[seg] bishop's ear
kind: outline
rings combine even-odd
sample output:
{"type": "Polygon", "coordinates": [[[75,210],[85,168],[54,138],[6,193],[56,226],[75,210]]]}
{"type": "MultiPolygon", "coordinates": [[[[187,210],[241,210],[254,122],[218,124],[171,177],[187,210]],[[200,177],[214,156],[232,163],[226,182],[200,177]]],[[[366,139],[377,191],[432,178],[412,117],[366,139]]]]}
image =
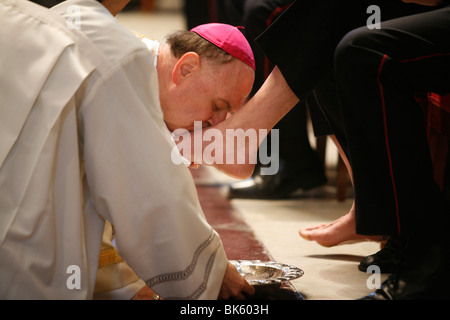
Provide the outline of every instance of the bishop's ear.
{"type": "Polygon", "coordinates": [[[183,55],[178,61],[174,67],[172,76],[175,83],[178,84],[185,79],[191,76],[200,70],[200,57],[197,53],[193,52],[188,52],[183,55]]]}

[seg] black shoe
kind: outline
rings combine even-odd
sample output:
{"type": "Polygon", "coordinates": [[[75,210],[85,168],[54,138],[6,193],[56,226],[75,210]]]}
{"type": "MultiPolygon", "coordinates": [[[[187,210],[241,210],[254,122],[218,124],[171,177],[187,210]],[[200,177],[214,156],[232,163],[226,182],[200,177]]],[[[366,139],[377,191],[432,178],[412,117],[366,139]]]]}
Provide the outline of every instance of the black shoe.
{"type": "Polygon", "coordinates": [[[316,165],[312,168],[300,170],[295,164],[289,164],[280,160],[280,164],[279,171],[274,175],[260,175],[260,167],[256,167],[253,176],[246,180],[233,183],[229,186],[228,198],[254,199],[286,199],[291,197],[293,193],[299,190],[306,191],[324,185],[327,181],[322,165],[316,165]]]}
{"type": "Polygon", "coordinates": [[[384,247],[376,253],[363,258],[358,266],[358,269],[363,272],[367,272],[368,266],[374,265],[379,267],[381,273],[391,273],[394,271],[395,263],[395,258],[401,249],[401,244],[400,239],[396,236],[390,236],[384,247]]]}
{"type": "Polygon", "coordinates": [[[448,290],[450,283],[447,270],[448,262],[448,246],[440,243],[430,244],[416,242],[413,246],[411,242],[406,244],[397,257],[396,255],[395,269],[393,273],[387,280],[382,283],[381,287],[361,300],[405,300],[428,299],[449,299],[450,295],[448,290]]]}

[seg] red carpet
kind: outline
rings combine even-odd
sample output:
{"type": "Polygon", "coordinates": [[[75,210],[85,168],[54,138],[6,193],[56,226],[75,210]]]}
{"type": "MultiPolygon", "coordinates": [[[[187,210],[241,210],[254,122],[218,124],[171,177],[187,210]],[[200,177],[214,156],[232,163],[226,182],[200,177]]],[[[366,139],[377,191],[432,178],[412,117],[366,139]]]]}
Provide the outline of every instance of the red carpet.
{"type": "MultiPolygon", "coordinates": [[[[252,260],[273,261],[263,244],[257,239],[253,231],[243,218],[240,212],[235,209],[226,195],[224,189],[226,186],[219,183],[205,183],[201,181],[215,181],[208,175],[208,171],[200,169],[195,170],[191,170],[196,183],[199,199],[205,215],[209,223],[219,234],[222,240],[227,256],[229,260],[252,260]]],[[[264,292],[256,295],[256,299],[281,300],[303,300],[302,296],[289,282],[285,282],[279,289],[268,293],[264,292]]]]}
{"type": "Polygon", "coordinates": [[[263,245],[255,236],[252,230],[243,219],[241,214],[232,205],[223,189],[226,187],[216,183],[198,183],[198,180],[207,180],[211,181],[208,176],[208,171],[200,168],[196,170],[191,170],[197,187],[199,199],[205,215],[209,223],[220,235],[229,260],[260,260],[267,261],[272,260],[263,245]]]}

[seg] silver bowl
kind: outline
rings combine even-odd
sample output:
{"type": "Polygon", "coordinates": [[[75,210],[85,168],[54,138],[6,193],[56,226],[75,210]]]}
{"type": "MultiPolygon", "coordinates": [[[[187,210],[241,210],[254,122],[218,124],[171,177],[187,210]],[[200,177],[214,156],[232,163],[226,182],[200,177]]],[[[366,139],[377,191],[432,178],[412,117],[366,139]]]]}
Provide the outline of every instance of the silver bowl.
{"type": "Polygon", "coordinates": [[[304,275],[304,271],[294,266],[279,263],[271,261],[251,260],[232,260],[231,263],[236,267],[239,272],[247,281],[251,286],[264,286],[277,288],[281,286],[282,283],[296,279],[304,275]]]}

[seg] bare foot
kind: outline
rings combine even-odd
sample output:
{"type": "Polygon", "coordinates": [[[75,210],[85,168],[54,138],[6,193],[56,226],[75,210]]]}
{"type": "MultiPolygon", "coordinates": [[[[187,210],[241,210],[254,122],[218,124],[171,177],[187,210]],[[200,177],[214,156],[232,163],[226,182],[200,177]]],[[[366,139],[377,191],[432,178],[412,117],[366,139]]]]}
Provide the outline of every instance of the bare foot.
{"type": "Polygon", "coordinates": [[[381,241],[382,236],[372,236],[356,234],[355,223],[355,214],[354,203],[351,209],[346,215],[329,224],[323,224],[299,230],[299,234],[305,239],[311,241],[315,241],[319,244],[326,247],[332,247],[338,245],[367,241],[381,241]]]}

